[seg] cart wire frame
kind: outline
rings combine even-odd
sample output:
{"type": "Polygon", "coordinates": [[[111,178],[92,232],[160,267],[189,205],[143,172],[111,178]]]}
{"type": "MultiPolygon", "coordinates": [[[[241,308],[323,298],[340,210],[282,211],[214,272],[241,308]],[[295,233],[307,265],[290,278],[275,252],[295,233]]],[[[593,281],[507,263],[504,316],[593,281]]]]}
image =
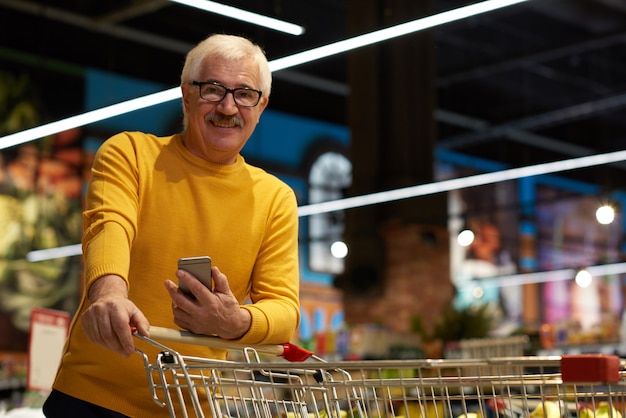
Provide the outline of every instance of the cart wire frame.
{"type": "MultiPolygon", "coordinates": [[[[373,360],[328,362],[314,355],[303,361],[293,362],[259,353],[274,352],[266,346],[236,347],[238,360],[217,360],[183,355],[154,340],[135,334],[138,338],[162,350],[153,360],[137,347],[137,352],[142,356],[153,400],[168,410],[171,417],[212,417],[357,418],[372,417],[470,418],[622,418],[626,411],[626,363],[616,356],[605,355],[553,356],[533,356],[480,359],[373,360]]],[[[206,345],[212,346],[213,337],[207,337],[206,345]]]]}

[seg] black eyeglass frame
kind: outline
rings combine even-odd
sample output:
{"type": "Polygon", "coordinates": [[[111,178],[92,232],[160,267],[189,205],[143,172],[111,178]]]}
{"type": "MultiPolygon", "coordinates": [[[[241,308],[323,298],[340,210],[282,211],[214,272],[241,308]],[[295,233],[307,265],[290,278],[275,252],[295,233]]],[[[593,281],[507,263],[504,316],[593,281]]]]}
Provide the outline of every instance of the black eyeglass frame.
{"type": "Polygon", "coordinates": [[[260,101],[262,97],[263,91],[254,89],[247,87],[243,87],[231,89],[216,82],[212,81],[205,82],[201,82],[193,80],[191,84],[199,87],[199,94],[202,99],[208,102],[214,103],[218,103],[222,101],[226,96],[229,92],[231,94],[236,105],[249,108],[256,107],[260,101]],[[205,85],[211,85],[223,88],[224,92],[223,96],[218,100],[211,100],[205,99],[202,95],[202,87],[205,85]],[[237,102],[237,99],[235,93],[238,91],[243,91],[254,92],[258,93],[258,99],[254,105],[244,105],[237,102]]]}

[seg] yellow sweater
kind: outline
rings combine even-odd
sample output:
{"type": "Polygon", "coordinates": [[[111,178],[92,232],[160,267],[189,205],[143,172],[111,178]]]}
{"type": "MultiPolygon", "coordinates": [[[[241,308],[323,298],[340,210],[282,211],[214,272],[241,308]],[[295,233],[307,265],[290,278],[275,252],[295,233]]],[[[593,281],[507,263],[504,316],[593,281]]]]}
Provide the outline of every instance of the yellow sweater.
{"type": "MultiPolygon", "coordinates": [[[[104,143],[95,158],[84,211],[83,249],[85,260],[85,290],[95,280],[105,274],[116,274],[128,280],[130,298],[148,318],[151,325],[176,328],[171,311],[171,300],[163,284],[167,278],[174,281],[178,258],[208,254],[219,269],[227,275],[231,289],[243,305],[248,297],[252,304],[245,304],[252,317],[251,329],[238,341],[249,343],[282,343],[291,340],[299,321],[298,219],[295,195],[289,187],[274,176],[248,164],[239,155],[235,164],[226,166],[212,164],[193,155],[184,148],[180,135],[161,138],[137,132],[114,135],[104,143]]],[[[133,417],[168,417],[167,409],[155,405],[148,390],[148,381],[141,357],[137,354],[126,358],[86,340],[79,318],[89,303],[84,297],[74,319],[54,389],[133,417]]],[[[225,351],[193,346],[166,343],[181,353],[204,357],[225,358],[225,351]]],[[[156,351],[138,340],[135,344],[153,357],[156,351]]]]}

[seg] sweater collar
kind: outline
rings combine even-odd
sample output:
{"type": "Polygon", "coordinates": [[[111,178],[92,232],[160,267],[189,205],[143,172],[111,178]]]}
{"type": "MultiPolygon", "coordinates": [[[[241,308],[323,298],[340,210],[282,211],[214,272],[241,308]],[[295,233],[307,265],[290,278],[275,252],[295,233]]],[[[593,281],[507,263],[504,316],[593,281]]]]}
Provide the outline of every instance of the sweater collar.
{"type": "Polygon", "coordinates": [[[208,161],[193,154],[184,145],[181,133],[172,136],[172,141],[177,151],[186,162],[204,169],[209,169],[213,171],[228,173],[237,171],[243,167],[245,163],[244,157],[240,154],[237,155],[235,163],[227,165],[219,164],[208,161]]]}

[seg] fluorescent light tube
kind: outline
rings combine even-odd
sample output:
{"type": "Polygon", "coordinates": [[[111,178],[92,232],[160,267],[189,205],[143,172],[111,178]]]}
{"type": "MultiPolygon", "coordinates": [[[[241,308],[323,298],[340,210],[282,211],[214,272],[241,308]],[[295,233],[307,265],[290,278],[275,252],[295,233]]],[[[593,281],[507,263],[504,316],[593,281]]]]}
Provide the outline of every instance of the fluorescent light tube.
{"type": "Polygon", "coordinates": [[[26,255],[26,259],[30,262],[35,262],[78,255],[82,254],[82,244],[76,244],[72,245],[46,249],[31,251],[26,255]]]}
{"type": "Polygon", "coordinates": [[[234,19],[239,20],[278,31],[298,36],[303,34],[305,31],[304,27],[291,23],[251,12],[241,9],[207,0],[170,0],[170,1],[222,15],[234,19]]]}
{"type": "MultiPolygon", "coordinates": [[[[611,153],[602,154],[524,167],[436,182],[359,196],[301,206],[298,207],[298,216],[302,217],[353,208],[411,198],[454,190],[483,185],[526,177],[606,164],[614,162],[626,160],[626,151],[619,151],[611,153]]],[[[46,257],[45,253],[56,249],[36,251],[46,257]]],[[[601,274],[589,267],[590,274],[596,275],[601,274]]],[[[621,271],[606,274],[617,274],[621,271]]]]}
{"type": "Polygon", "coordinates": [[[12,134],[0,138],[0,150],[13,146],[77,127],[82,126],[112,117],[120,115],[151,106],[173,100],[181,97],[180,87],[175,87],[170,89],[137,98],[91,111],[78,115],[25,130],[12,134]]]}
{"type": "Polygon", "coordinates": [[[299,217],[371,205],[455,190],[521,178],[571,170],[613,163],[626,160],[626,151],[618,151],[609,153],[576,158],[482,174],[437,182],[380,192],[337,200],[299,206],[299,217]]]}
{"type": "Polygon", "coordinates": [[[523,2],[529,0],[488,0],[482,2],[441,13],[365,34],[295,54],[282,58],[274,60],[270,63],[271,70],[276,71],[288,68],[348,51],[419,31],[466,18],[523,2]]]}
{"type": "MultiPolygon", "coordinates": [[[[480,279],[475,282],[476,286],[483,288],[487,288],[513,286],[538,283],[543,283],[570,280],[574,279],[576,274],[576,269],[561,269],[558,270],[501,276],[490,278],[480,279]]],[[[626,273],[626,263],[621,262],[619,263],[592,266],[585,268],[592,277],[598,277],[623,274],[626,273]]]]}

